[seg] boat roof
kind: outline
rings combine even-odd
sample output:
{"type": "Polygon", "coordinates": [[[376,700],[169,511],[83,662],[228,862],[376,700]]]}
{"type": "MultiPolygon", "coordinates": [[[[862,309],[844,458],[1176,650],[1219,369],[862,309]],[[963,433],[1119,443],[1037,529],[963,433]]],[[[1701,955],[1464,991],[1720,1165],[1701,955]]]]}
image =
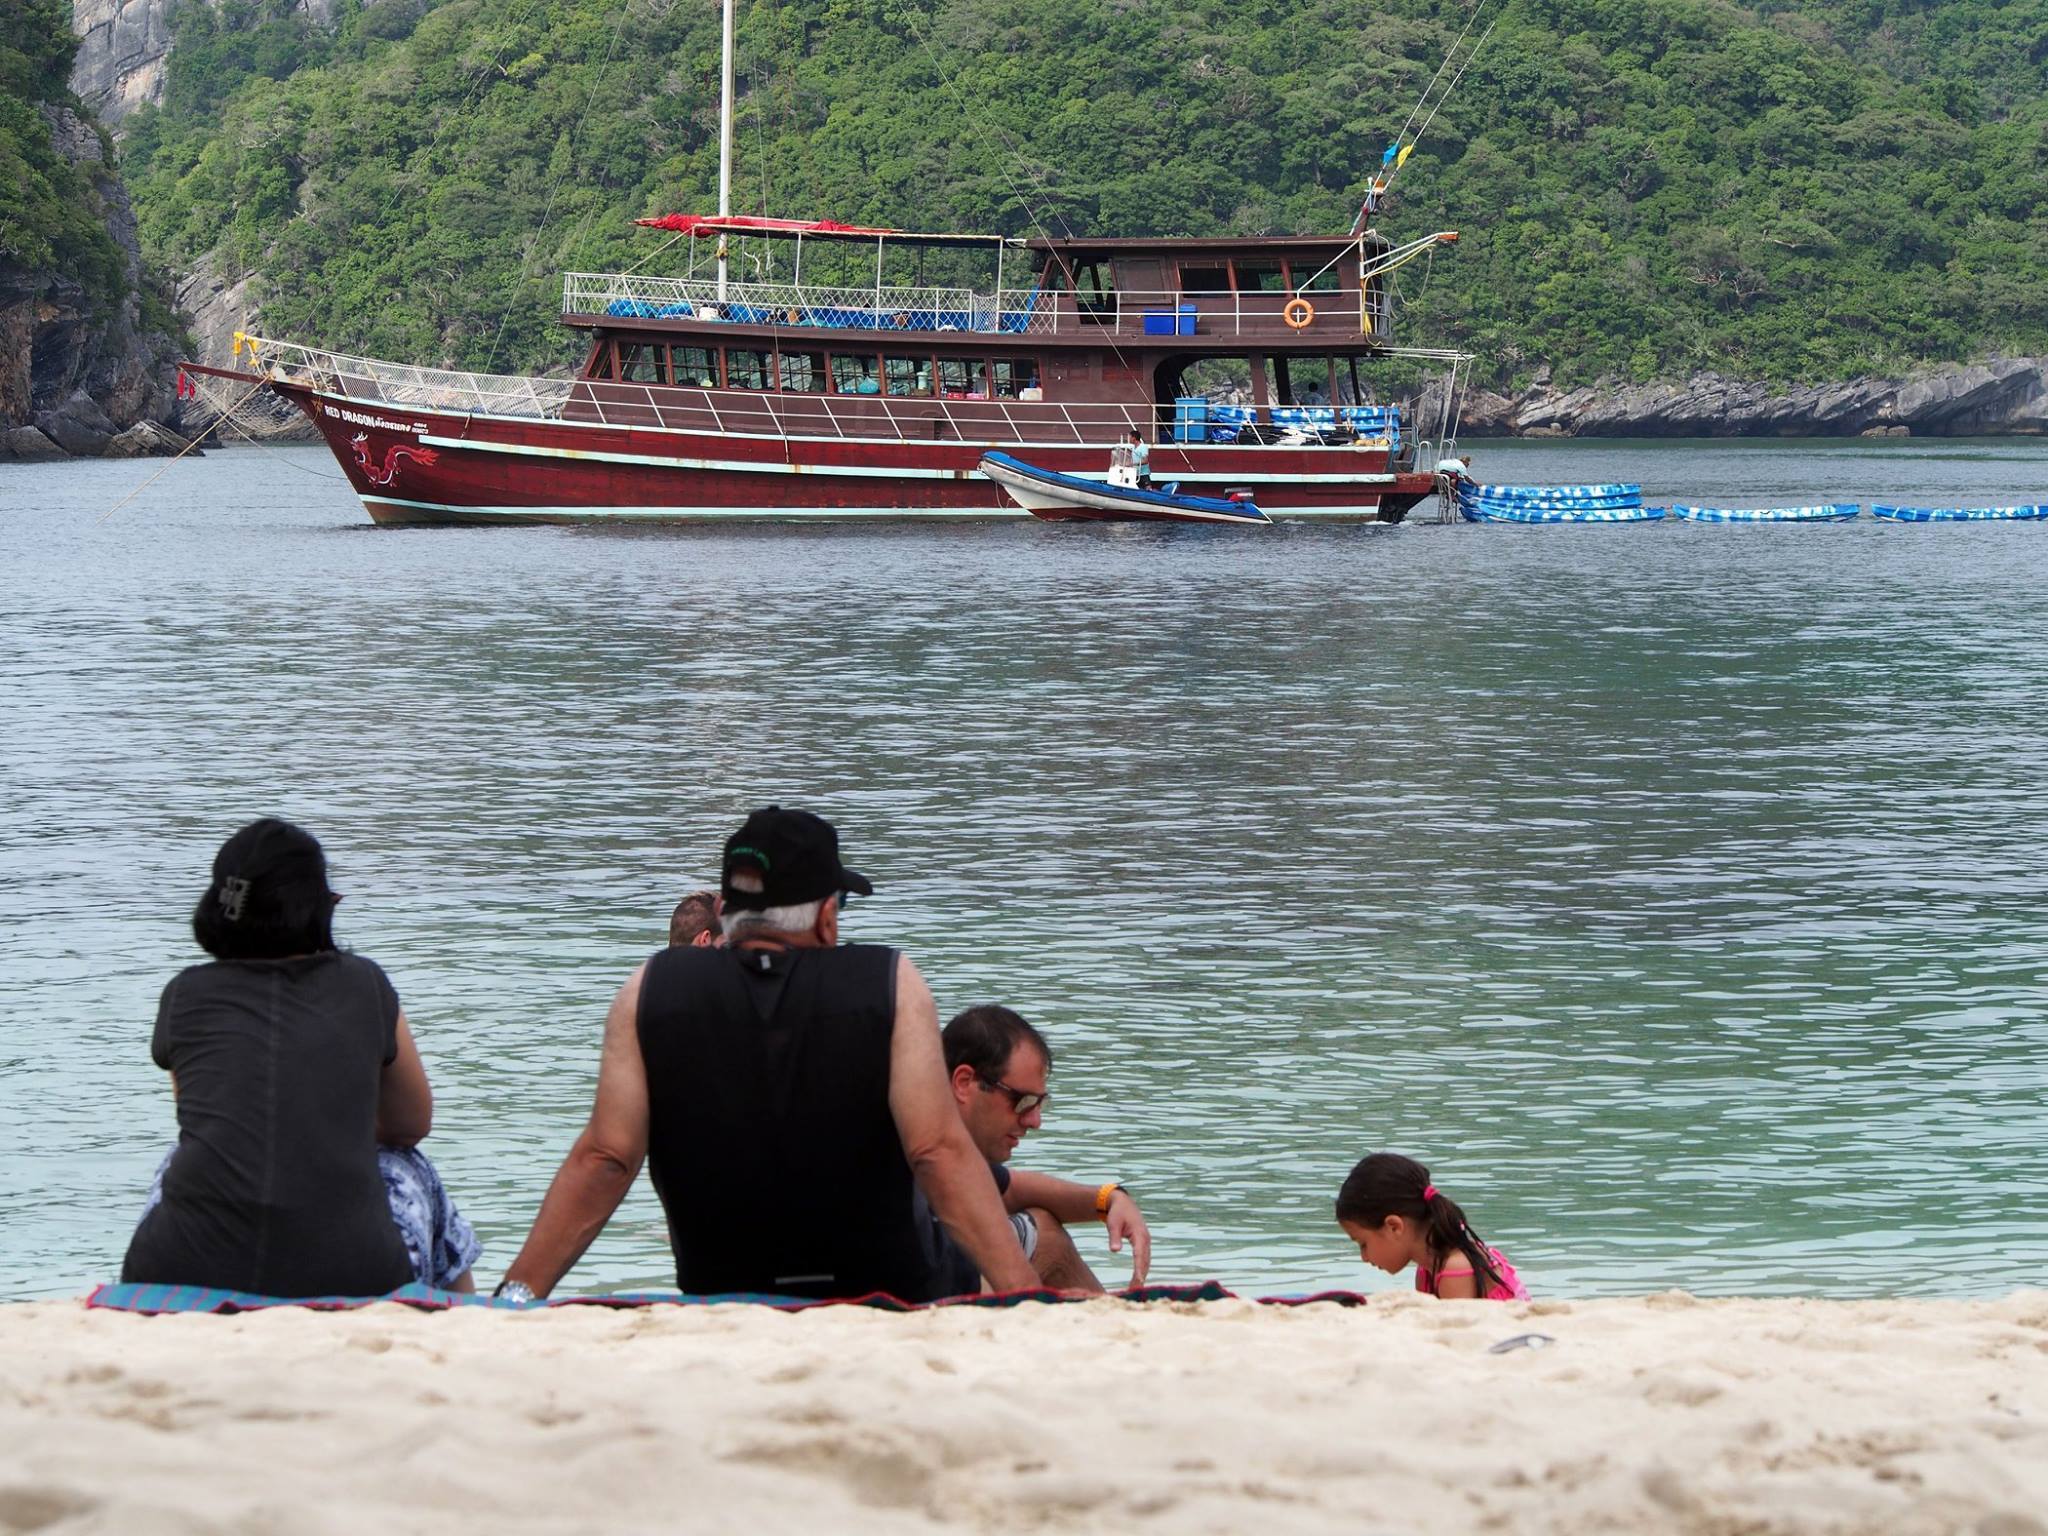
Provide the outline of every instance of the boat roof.
{"type": "Polygon", "coordinates": [[[1357,234],[1094,237],[1069,235],[1023,238],[990,234],[914,232],[887,227],[854,225],[829,219],[803,220],[743,215],[711,215],[672,213],[634,220],[637,225],[701,238],[720,234],[741,234],[774,237],[907,242],[940,247],[1012,247],[1065,255],[1088,254],[1115,256],[1226,256],[1266,251],[1330,254],[1361,241],[1373,249],[1389,249],[1391,242],[1371,228],[1357,234]]]}
{"type": "Polygon", "coordinates": [[[833,220],[801,220],[735,215],[726,216],[673,213],[634,220],[637,225],[700,237],[723,234],[742,234],[794,238],[806,237],[865,241],[887,240],[956,247],[1021,246],[1026,243],[1020,238],[986,234],[924,233],[885,227],[852,225],[833,220]]]}
{"type": "Polygon", "coordinates": [[[1189,256],[1214,255],[1219,257],[1258,251],[1333,252],[1361,241],[1376,248],[1390,244],[1379,232],[1368,230],[1358,235],[1239,235],[1148,237],[1090,237],[1082,236],[1036,237],[1024,242],[1029,249],[1076,254],[1189,256]]]}

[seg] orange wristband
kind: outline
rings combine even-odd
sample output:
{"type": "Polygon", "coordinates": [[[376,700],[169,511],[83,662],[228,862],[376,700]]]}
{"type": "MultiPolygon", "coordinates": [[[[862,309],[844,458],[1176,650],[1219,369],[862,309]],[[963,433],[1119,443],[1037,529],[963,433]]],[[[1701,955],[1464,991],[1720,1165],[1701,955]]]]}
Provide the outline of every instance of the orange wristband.
{"type": "Polygon", "coordinates": [[[1125,1188],[1121,1183],[1113,1181],[1101,1185],[1095,1199],[1095,1210],[1098,1215],[1106,1217],[1115,1194],[1125,1188]]]}

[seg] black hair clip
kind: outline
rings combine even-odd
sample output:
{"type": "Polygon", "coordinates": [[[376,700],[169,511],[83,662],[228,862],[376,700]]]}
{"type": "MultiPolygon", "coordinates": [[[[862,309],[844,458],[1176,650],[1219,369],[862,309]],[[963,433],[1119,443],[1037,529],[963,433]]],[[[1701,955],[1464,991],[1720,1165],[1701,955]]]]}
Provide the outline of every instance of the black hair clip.
{"type": "Polygon", "coordinates": [[[251,890],[251,881],[242,877],[225,877],[222,881],[218,899],[219,904],[227,920],[232,923],[239,922],[243,916],[247,900],[251,890]]]}

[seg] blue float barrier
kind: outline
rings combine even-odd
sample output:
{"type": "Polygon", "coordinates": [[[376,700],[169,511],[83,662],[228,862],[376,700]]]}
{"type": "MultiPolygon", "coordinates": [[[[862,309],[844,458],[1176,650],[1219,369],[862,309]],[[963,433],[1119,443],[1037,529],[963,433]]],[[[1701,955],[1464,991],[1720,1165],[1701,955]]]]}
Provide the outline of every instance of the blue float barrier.
{"type": "Polygon", "coordinates": [[[1669,510],[1673,515],[1684,520],[1704,522],[1835,522],[1852,520],[1860,516],[1861,503],[1769,508],[1718,508],[1694,506],[1672,506],[1669,510]]]}
{"type": "Polygon", "coordinates": [[[2030,520],[2048,518],[2048,508],[2040,505],[1982,508],[1916,508],[1873,505],[1872,512],[1875,517],[1892,521],[1920,522],[2030,520]]]}
{"type": "Polygon", "coordinates": [[[1490,500],[1573,503],[1598,500],[1618,500],[1641,501],[1641,485],[1616,483],[1588,485],[1538,486],[1512,486],[1470,482],[1460,486],[1460,495],[1478,495],[1490,500]]]}
{"type": "Polygon", "coordinates": [[[1468,521],[1508,523],[1564,523],[1587,522],[1633,523],[1657,521],[1666,517],[1662,507],[1628,506],[1540,507],[1482,504],[1461,504],[1461,513],[1468,521]]]}

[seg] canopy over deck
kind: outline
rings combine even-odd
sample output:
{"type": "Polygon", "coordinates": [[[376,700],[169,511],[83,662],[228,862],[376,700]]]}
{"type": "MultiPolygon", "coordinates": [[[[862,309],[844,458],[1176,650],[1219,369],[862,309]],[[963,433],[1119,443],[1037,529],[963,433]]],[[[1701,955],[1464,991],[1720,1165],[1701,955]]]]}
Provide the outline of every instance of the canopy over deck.
{"type": "Polygon", "coordinates": [[[999,235],[913,232],[883,227],[859,226],[832,220],[800,220],[738,215],[725,216],[675,213],[635,220],[636,225],[700,237],[723,235],[753,235],[774,237],[913,242],[927,245],[972,248],[1024,245],[1023,240],[999,235]]]}

